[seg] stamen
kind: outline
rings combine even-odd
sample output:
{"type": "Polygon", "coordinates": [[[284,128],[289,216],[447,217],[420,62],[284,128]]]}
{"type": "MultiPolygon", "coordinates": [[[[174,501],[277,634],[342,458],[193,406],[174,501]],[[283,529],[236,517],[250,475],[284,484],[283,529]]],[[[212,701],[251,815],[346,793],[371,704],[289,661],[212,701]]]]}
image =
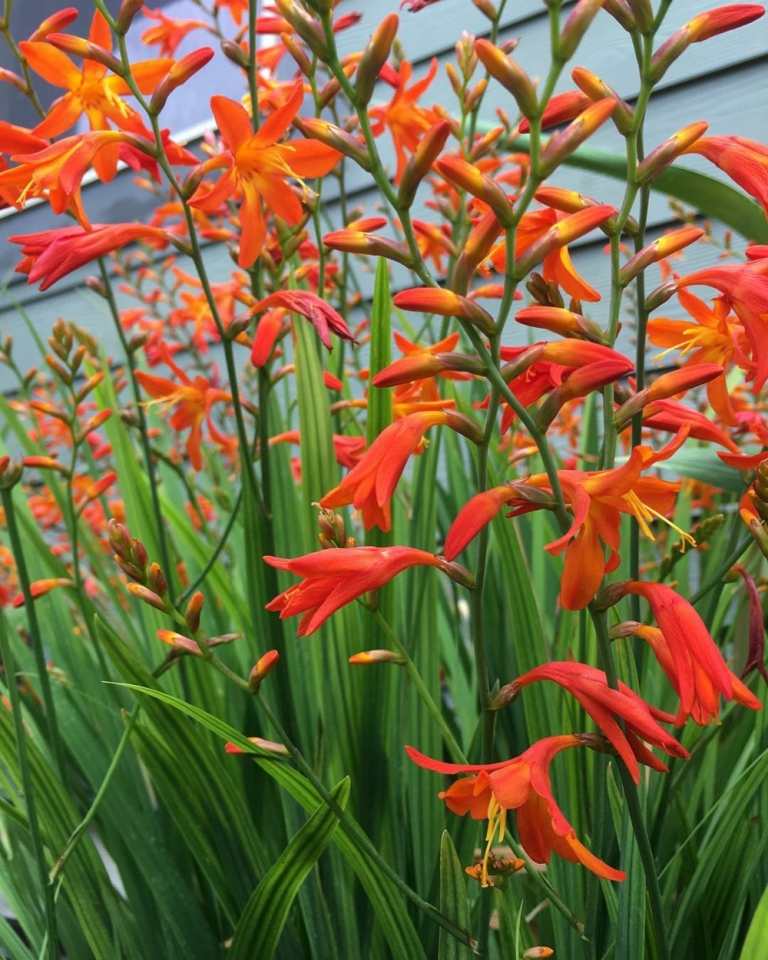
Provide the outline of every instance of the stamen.
{"type": "Polygon", "coordinates": [[[655,543],[655,538],[648,522],[656,519],[660,520],[676,532],[681,540],[683,551],[686,544],[696,548],[697,543],[692,535],[681,528],[662,514],[652,508],[641,500],[635,491],[630,491],[622,497],[630,506],[640,529],[647,538],[655,543]]]}

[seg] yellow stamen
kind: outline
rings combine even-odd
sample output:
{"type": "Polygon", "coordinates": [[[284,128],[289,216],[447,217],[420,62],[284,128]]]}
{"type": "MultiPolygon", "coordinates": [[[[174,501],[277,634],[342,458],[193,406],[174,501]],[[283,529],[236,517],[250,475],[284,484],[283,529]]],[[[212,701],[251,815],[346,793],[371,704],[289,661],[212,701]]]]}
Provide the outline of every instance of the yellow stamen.
{"type": "Polygon", "coordinates": [[[502,841],[506,833],[507,810],[499,804],[492,793],[488,808],[488,824],[486,832],[486,845],[483,856],[480,880],[481,886],[488,887],[493,885],[488,875],[488,862],[491,855],[494,840],[498,835],[498,842],[502,841]]]}
{"type": "Polygon", "coordinates": [[[635,491],[630,491],[622,497],[629,505],[641,531],[649,539],[655,542],[655,537],[648,523],[656,519],[661,520],[678,534],[681,539],[683,551],[686,544],[695,548],[697,544],[695,538],[689,533],[685,531],[662,514],[652,508],[641,500],[635,491]]]}

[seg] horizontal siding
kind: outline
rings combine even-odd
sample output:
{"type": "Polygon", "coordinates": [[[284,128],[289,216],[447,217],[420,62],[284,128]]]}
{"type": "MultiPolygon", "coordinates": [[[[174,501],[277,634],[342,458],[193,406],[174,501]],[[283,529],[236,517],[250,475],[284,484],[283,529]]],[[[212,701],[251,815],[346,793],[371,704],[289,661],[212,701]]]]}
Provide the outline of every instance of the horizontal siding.
{"type": "MultiPolygon", "coordinates": [[[[647,150],[687,123],[704,119],[710,124],[710,133],[737,134],[768,142],[768,112],[765,107],[768,52],[768,18],[744,29],[692,46],[669,70],[651,103],[646,130],[647,150]]],[[[37,330],[44,336],[59,315],[71,318],[99,334],[109,351],[120,353],[110,319],[100,300],[81,286],[90,269],[79,270],[42,296],[12,274],[17,250],[6,242],[9,235],[50,228],[52,219],[46,204],[0,219],[0,277],[11,278],[11,286],[0,302],[0,334],[14,334],[21,367],[36,363],[35,350],[15,304],[20,303],[37,330]]],[[[406,55],[418,65],[417,76],[426,70],[433,55],[446,63],[460,30],[486,34],[489,24],[469,0],[444,0],[418,14],[402,13],[400,35],[406,55]]],[[[624,31],[602,11],[580,47],[574,62],[591,68],[630,100],[637,92],[637,74],[624,31]]],[[[548,27],[541,0],[520,0],[507,4],[502,35],[519,39],[515,57],[538,80],[548,64],[548,27]]],[[[153,204],[152,197],[134,185],[132,172],[126,171],[110,185],[93,184],[84,188],[85,205],[95,223],[149,218],[153,204]]],[[[624,194],[621,182],[584,171],[562,169],[552,181],[616,205],[624,194]]],[[[338,36],[343,53],[360,49],[383,14],[396,6],[388,0],[365,0],[361,22],[338,36]]],[[[578,268],[598,289],[607,289],[609,271],[602,240],[579,243],[573,255],[578,268]]],[[[663,35],[667,36],[693,15],[712,6],[699,0],[675,0],[668,14],[663,35]]],[[[351,167],[347,183],[356,204],[372,210],[377,201],[366,174],[351,167]]],[[[495,109],[500,106],[512,112],[514,105],[498,84],[491,84],[484,102],[483,119],[493,124],[495,109]]],[[[438,103],[452,110],[455,99],[442,68],[423,102],[438,103]]],[[[653,194],[649,214],[652,235],[671,220],[668,198],[653,194]]],[[[590,139],[590,145],[622,154],[623,142],[609,123],[590,139]]],[[[213,278],[222,279],[231,271],[231,262],[223,250],[210,247],[205,254],[213,278]]],[[[717,260],[718,250],[701,245],[685,256],[686,271],[717,260]]],[[[339,216],[336,185],[331,181],[324,186],[325,209],[334,224],[339,216]]],[[[683,164],[721,178],[721,173],[700,158],[686,158],[683,164]]],[[[217,90],[201,88],[181,95],[184,100],[207,98],[217,90]]],[[[392,167],[393,153],[387,136],[380,140],[383,158],[392,167]]],[[[173,14],[195,16],[186,10],[191,0],[175,0],[173,14]]],[[[595,319],[605,322],[606,302],[589,307],[595,319]]],[[[366,294],[371,288],[370,273],[361,265],[361,281],[366,294]]],[[[393,272],[396,287],[407,284],[407,274],[398,268],[393,272]]],[[[183,49],[206,42],[202,34],[191,35],[183,49]]],[[[5,372],[0,368],[0,390],[11,386],[5,372]]],[[[567,71],[560,81],[559,90],[572,86],[567,71]]],[[[525,340],[526,332],[510,330],[510,337],[525,340]]],[[[622,347],[630,348],[628,328],[622,335],[622,347]]],[[[382,100],[390,95],[383,87],[377,95],[382,100]]]]}

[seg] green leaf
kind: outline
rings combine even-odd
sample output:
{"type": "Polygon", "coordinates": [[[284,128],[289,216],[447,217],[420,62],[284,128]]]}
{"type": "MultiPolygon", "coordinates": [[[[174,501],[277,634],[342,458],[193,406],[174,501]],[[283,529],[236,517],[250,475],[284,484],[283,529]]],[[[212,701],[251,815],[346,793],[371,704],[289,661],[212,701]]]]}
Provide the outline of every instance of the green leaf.
{"type": "MultiPolygon", "coordinates": [[[[332,809],[321,803],[305,825],[299,830],[256,888],[244,909],[235,931],[231,951],[232,960],[247,960],[252,957],[270,958],[274,955],[294,901],[303,883],[325,849],[338,825],[338,818],[332,809]]],[[[343,810],[346,806],[350,790],[350,778],[344,778],[332,791],[333,798],[343,810]]]]}
{"type": "Polygon", "coordinates": [[[750,924],[739,959],[740,960],[753,960],[760,955],[768,942],[768,887],[766,887],[750,924]]]}
{"type": "MultiPolygon", "coordinates": [[[[442,913],[453,920],[460,928],[467,929],[470,922],[465,875],[453,842],[448,832],[443,831],[440,844],[440,908],[442,913]]],[[[469,949],[441,928],[439,936],[438,960],[461,960],[471,955],[469,949]]]]}
{"type": "MultiPolygon", "coordinates": [[[[378,871],[345,833],[339,831],[333,835],[332,840],[356,874],[373,907],[393,957],[397,960],[424,960],[424,952],[402,898],[390,880],[378,871]]],[[[317,808],[319,796],[307,779],[284,762],[258,749],[238,730],[207,712],[160,690],[133,684],[123,684],[135,692],[161,701],[193,719],[223,739],[231,741],[252,755],[261,768],[291,795],[304,809],[313,811],[317,808]]]]}

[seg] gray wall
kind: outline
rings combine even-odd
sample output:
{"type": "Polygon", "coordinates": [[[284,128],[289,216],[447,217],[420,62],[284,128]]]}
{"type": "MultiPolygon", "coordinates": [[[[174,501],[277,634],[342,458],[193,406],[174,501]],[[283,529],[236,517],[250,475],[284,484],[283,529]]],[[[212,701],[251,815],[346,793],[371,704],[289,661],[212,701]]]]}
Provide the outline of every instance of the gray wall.
{"type": "MultiPolygon", "coordinates": [[[[711,134],[738,134],[768,142],[768,112],[766,108],[768,20],[764,20],[692,47],[669,70],[652,101],[647,125],[646,142],[648,150],[682,126],[696,120],[708,120],[711,134]]],[[[110,349],[116,349],[115,338],[101,305],[82,285],[86,270],[63,280],[44,296],[37,293],[15,278],[0,303],[0,331],[13,333],[32,364],[34,354],[16,305],[20,304],[43,336],[57,316],[68,316],[96,330],[110,349]]],[[[469,0],[444,0],[418,14],[401,13],[401,40],[418,76],[435,56],[444,61],[451,57],[453,45],[462,29],[482,36],[489,24],[469,0]]],[[[610,16],[601,11],[573,61],[594,70],[631,102],[637,91],[637,74],[625,34],[610,16]]],[[[517,0],[506,5],[503,36],[519,38],[516,57],[532,76],[541,78],[548,65],[548,28],[542,0],[517,0]]],[[[147,198],[134,186],[129,172],[109,186],[97,184],[85,188],[85,204],[95,221],[142,218],[147,213],[147,198]]],[[[177,113],[169,117],[175,130],[198,120],[211,92],[234,92],[239,82],[234,68],[224,73],[218,67],[201,73],[197,87],[181,93],[177,113]]],[[[0,276],[9,276],[16,256],[4,241],[9,234],[37,230],[50,225],[53,219],[45,205],[0,220],[0,276]]],[[[338,37],[343,51],[361,49],[379,18],[397,7],[396,0],[358,0],[341,8],[364,10],[362,22],[338,37]]],[[[555,176],[553,183],[574,188],[607,202],[619,203],[623,192],[620,182],[581,171],[571,171],[555,176]]],[[[599,289],[607,289],[608,263],[602,239],[580,243],[573,254],[578,269],[599,289]]],[[[674,0],[665,22],[662,39],[692,16],[715,5],[715,0],[674,0]]],[[[454,98],[446,77],[441,70],[424,100],[453,108],[454,98]]],[[[514,113],[510,98],[492,82],[484,103],[484,117],[493,122],[495,107],[504,106],[514,113]]],[[[673,219],[665,197],[654,196],[650,210],[651,230],[660,230],[673,219]]],[[[609,123],[590,140],[591,145],[619,152],[624,145],[609,123]]],[[[685,258],[686,271],[717,259],[718,250],[700,245],[685,258]]],[[[232,264],[219,248],[207,251],[212,272],[217,279],[226,275],[232,264]]],[[[373,203],[364,174],[350,174],[356,203],[373,203]]],[[[192,0],[173,0],[163,8],[178,16],[195,16],[192,0]]],[[[685,164],[719,177],[719,172],[699,158],[685,158],[685,164]]],[[[330,216],[337,218],[333,184],[327,184],[325,196],[330,216]]],[[[182,51],[205,43],[202,33],[189,36],[182,51]]],[[[606,301],[589,308],[595,318],[604,319],[606,301]]],[[[557,89],[571,87],[567,71],[557,89]]],[[[0,370],[0,388],[7,387],[7,377],[0,370]]],[[[384,155],[392,157],[387,144],[384,155]]]]}

